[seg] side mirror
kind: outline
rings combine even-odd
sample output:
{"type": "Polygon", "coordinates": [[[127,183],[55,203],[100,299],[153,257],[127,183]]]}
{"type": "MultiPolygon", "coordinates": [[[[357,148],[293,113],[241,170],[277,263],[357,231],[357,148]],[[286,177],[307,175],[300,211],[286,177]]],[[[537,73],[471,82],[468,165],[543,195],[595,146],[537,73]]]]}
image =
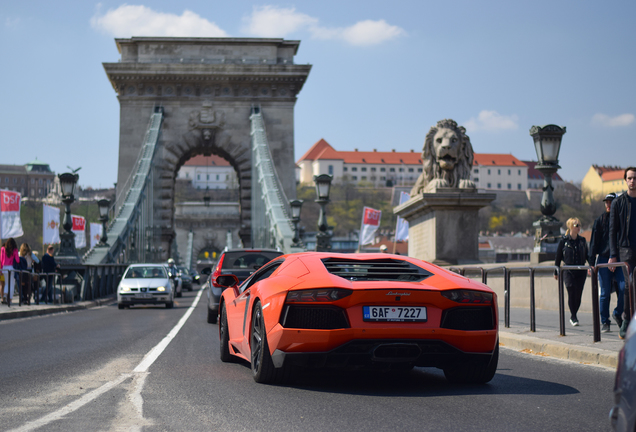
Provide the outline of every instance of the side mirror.
{"type": "Polygon", "coordinates": [[[239,282],[239,281],[236,275],[232,274],[224,274],[226,275],[221,275],[217,277],[215,282],[219,286],[223,288],[227,288],[231,287],[238,286],[239,282]]]}
{"type": "Polygon", "coordinates": [[[206,267],[202,269],[200,273],[205,275],[209,275],[213,272],[212,271],[211,267],[206,267]]]}

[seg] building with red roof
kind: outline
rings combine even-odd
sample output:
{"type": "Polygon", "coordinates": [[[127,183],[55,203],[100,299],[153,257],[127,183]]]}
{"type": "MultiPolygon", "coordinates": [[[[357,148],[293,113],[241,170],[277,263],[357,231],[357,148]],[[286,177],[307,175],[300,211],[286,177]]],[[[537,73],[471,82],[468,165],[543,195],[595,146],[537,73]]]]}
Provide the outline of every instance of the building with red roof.
{"type": "Polygon", "coordinates": [[[192,181],[192,186],[197,189],[225,189],[238,187],[238,183],[235,170],[229,163],[229,162],[221,157],[214,155],[209,156],[197,155],[185,162],[178,172],[177,179],[192,181]]]}
{"type": "Polygon", "coordinates": [[[624,180],[624,168],[617,166],[606,166],[592,165],[584,177],[581,184],[581,189],[583,196],[586,201],[603,199],[610,192],[620,193],[626,190],[626,184],[624,180]]]}
{"type": "MultiPolygon", "coordinates": [[[[320,139],[297,161],[298,173],[298,181],[302,184],[313,184],[313,176],[323,174],[332,174],[335,182],[346,180],[359,184],[368,184],[375,187],[398,186],[412,186],[422,172],[422,164],[421,153],[413,150],[408,152],[386,151],[357,151],[337,151],[325,139],[320,139]]],[[[474,153],[472,179],[479,189],[494,190],[526,191],[528,187],[528,164],[509,154],[486,154],[474,153]]]]}

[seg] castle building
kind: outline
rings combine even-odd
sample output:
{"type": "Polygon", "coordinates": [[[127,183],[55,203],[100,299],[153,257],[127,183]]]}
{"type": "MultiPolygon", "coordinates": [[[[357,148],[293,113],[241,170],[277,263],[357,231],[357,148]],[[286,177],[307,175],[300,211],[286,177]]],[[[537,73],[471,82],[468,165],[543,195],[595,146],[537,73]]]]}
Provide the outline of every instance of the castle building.
{"type": "Polygon", "coordinates": [[[23,197],[38,198],[45,198],[53,186],[56,173],[52,172],[48,164],[36,159],[24,165],[0,165],[0,189],[11,190],[11,191],[20,192],[23,197]]]}

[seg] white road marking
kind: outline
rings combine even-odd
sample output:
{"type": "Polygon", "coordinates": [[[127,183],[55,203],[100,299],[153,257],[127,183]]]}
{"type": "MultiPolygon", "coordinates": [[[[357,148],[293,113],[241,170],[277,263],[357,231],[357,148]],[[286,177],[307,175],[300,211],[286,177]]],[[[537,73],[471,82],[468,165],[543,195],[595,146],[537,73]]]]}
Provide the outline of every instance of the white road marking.
{"type": "MultiPolygon", "coordinates": [[[[44,426],[52,422],[60,419],[96,399],[100,396],[123,382],[135,373],[146,375],[148,369],[165,349],[168,345],[181,329],[196,307],[204,290],[200,289],[193,303],[176,325],[163,340],[146,354],[141,362],[133,371],[133,373],[123,373],[117,378],[86,394],[77,400],[68,404],[61,408],[39,419],[29,422],[24,425],[8,432],[28,432],[44,426]]],[[[138,384],[135,389],[133,402],[137,411],[142,413],[143,407],[143,400],[141,393],[145,380],[145,375],[138,380],[138,384]]]]}

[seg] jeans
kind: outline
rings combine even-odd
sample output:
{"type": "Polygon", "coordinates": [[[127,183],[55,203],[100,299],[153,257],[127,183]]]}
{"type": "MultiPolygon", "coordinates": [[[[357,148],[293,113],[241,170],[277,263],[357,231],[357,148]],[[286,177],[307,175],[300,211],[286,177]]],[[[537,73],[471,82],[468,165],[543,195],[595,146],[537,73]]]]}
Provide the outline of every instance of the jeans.
{"type": "Polygon", "coordinates": [[[11,270],[15,270],[12,265],[4,265],[2,272],[4,276],[5,282],[5,288],[7,300],[9,300],[13,298],[15,287],[16,286],[15,275],[16,273],[11,270]]]}
{"type": "MultiPolygon", "coordinates": [[[[601,292],[600,299],[600,310],[601,324],[610,323],[610,315],[609,311],[610,307],[611,288],[613,280],[617,282],[617,305],[613,313],[614,315],[621,316],[624,310],[624,301],[625,281],[622,268],[616,268],[613,273],[609,268],[602,268],[598,270],[598,278],[601,292]]],[[[599,254],[596,264],[604,264],[608,262],[609,257],[601,256],[599,254]]]]}
{"type": "Polygon", "coordinates": [[[41,297],[40,301],[42,302],[53,303],[54,276],[50,275],[51,276],[44,276],[46,282],[42,288],[41,297]]]}

